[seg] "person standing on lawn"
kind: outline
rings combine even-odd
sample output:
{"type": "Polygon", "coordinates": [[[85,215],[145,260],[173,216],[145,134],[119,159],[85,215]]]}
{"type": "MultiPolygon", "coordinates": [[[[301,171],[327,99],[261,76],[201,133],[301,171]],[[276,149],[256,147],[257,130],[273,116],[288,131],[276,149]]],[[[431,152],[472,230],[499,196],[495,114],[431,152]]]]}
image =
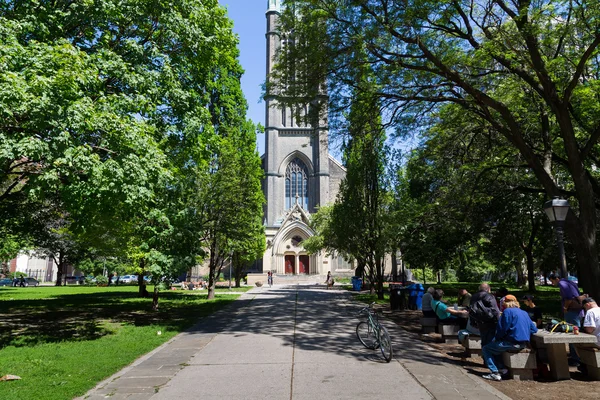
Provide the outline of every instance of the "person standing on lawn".
{"type": "Polygon", "coordinates": [[[501,354],[510,350],[519,350],[528,347],[531,335],[537,332],[537,328],[526,312],[520,309],[520,305],[516,298],[512,295],[506,295],[504,303],[505,309],[498,322],[495,334],[494,340],[482,347],[482,353],[485,364],[490,369],[491,373],[483,376],[484,379],[500,381],[502,376],[509,371],[503,367],[501,354]]]}
{"type": "MultiPolygon", "coordinates": [[[[562,306],[563,320],[568,323],[581,328],[581,321],[583,317],[583,309],[581,303],[581,297],[579,291],[578,285],[574,282],[564,278],[560,278],[554,274],[550,274],[549,278],[553,286],[559,287],[562,306]]],[[[569,344],[569,365],[574,366],[578,366],[580,361],[573,344],[569,344]]]]}
{"type": "Polygon", "coordinates": [[[491,290],[489,284],[483,282],[479,287],[479,291],[472,296],[470,304],[470,308],[474,308],[476,304],[480,301],[482,306],[493,316],[490,320],[485,320],[474,318],[470,311],[471,319],[471,323],[480,331],[481,337],[481,345],[484,346],[492,341],[496,330],[496,327],[500,314],[495,297],[490,292],[491,290]]]}

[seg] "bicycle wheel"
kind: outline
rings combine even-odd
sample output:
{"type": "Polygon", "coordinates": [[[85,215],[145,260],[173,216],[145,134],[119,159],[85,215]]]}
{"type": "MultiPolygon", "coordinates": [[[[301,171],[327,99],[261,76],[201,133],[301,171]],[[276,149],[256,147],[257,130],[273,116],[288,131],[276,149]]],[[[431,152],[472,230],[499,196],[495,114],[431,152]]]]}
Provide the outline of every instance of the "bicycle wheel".
{"type": "Polygon", "coordinates": [[[371,349],[375,349],[377,344],[375,333],[372,328],[367,322],[363,321],[356,326],[356,332],[357,336],[360,341],[366,348],[371,349]]]}
{"type": "Polygon", "coordinates": [[[391,339],[388,332],[386,328],[382,326],[379,326],[380,331],[379,336],[379,344],[381,352],[385,360],[389,363],[393,356],[393,351],[391,339]]]}

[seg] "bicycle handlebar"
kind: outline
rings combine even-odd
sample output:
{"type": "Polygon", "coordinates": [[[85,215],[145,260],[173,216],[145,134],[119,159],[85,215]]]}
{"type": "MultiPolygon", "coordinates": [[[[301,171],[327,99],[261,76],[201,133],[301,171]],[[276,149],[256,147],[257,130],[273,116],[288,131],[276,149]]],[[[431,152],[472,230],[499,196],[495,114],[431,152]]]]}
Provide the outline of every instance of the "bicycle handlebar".
{"type": "Polygon", "coordinates": [[[367,306],[361,309],[358,313],[358,315],[359,315],[365,312],[369,313],[372,315],[376,315],[376,310],[375,310],[371,307],[376,304],[376,302],[372,302],[367,306]]]}

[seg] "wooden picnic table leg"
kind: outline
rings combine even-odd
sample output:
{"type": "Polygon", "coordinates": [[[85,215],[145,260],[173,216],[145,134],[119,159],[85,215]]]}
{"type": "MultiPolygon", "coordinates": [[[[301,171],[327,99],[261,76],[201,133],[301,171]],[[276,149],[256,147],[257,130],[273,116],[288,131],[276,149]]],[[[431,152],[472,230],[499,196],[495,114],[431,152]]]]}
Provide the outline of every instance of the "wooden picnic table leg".
{"type": "Polygon", "coordinates": [[[558,380],[566,380],[570,379],[570,375],[567,357],[566,347],[564,343],[555,343],[553,344],[546,344],[548,358],[550,370],[550,373],[553,379],[558,380]]]}

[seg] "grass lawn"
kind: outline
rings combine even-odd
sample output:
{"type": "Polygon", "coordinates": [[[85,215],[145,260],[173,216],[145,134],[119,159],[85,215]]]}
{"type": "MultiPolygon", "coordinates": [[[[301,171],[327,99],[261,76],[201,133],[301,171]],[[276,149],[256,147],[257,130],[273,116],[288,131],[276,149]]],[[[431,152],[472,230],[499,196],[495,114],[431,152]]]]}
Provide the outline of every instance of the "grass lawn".
{"type": "MultiPolygon", "coordinates": [[[[525,290],[518,287],[512,287],[504,283],[490,282],[493,292],[502,287],[506,287],[509,291],[509,293],[515,295],[523,307],[522,297],[526,294],[533,294],[535,304],[542,309],[544,323],[552,319],[560,320],[561,305],[559,292],[558,288],[551,286],[536,286],[536,293],[531,293],[525,289],[525,290]]],[[[431,284],[424,285],[425,290],[430,286],[444,290],[444,298],[449,304],[453,304],[456,300],[458,296],[458,289],[465,288],[472,294],[476,293],[480,283],[466,282],[451,282],[449,283],[436,284],[430,285],[431,284]]],[[[379,304],[389,304],[389,292],[385,291],[383,300],[379,300],[376,295],[371,295],[366,293],[362,293],[355,295],[355,299],[366,303],[375,302],[379,304]]],[[[351,290],[351,286],[347,289],[351,290]]]]}
{"type": "Polygon", "coordinates": [[[136,286],[98,287],[69,286],[65,287],[12,288],[0,287],[0,377],[7,374],[18,375],[23,379],[16,381],[0,382],[0,400],[31,399],[70,399],[83,394],[99,382],[192,325],[201,317],[212,313],[230,303],[249,287],[240,288],[231,293],[225,288],[216,290],[216,299],[206,300],[207,291],[166,291],[160,293],[159,312],[151,311],[151,298],[138,298],[136,286]]]}

